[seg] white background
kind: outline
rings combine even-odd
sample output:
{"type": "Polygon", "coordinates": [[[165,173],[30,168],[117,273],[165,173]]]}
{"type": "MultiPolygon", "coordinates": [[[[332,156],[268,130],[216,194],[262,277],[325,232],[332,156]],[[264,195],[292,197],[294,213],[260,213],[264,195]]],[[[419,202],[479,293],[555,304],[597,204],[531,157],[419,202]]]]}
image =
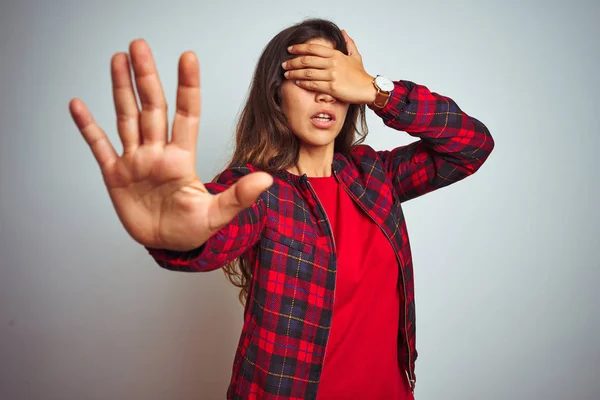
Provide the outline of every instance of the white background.
{"type": "MultiPolygon", "coordinates": [[[[39,399],[224,399],[242,322],[242,310],[236,290],[219,270],[201,275],[162,270],[124,231],[113,209],[94,158],[70,118],[67,105],[72,97],[83,98],[120,153],[112,100],[109,61],[114,52],[127,51],[130,41],[143,36],[152,47],[173,117],[179,54],[193,49],[200,58],[203,104],[197,160],[199,177],[208,181],[222,169],[231,154],[233,131],[259,55],[266,44],[278,31],[307,17],[329,17],[355,39],[368,72],[416,82],[455,100],[464,111],[486,123],[497,143],[493,154],[474,176],[404,205],[414,257],[417,313],[417,400],[460,399],[600,399],[600,316],[598,295],[600,231],[597,153],[599,147],[599,4],[595,1],[406,1],[188,2],[50,2],[32,1],[2,1],[0,16],[0,399],[39,399]]],[[[410,135],[386,128],[370,110],[368,144],[380,150],[412,142],[410,135]]]]}

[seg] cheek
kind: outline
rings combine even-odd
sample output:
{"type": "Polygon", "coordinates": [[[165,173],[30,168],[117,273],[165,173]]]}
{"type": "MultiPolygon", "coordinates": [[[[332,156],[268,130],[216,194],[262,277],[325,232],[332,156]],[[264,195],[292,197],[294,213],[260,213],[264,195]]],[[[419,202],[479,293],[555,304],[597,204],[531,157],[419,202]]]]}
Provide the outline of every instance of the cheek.
{"type": "Polygon", "coordinates": [[[297,101],[291,100],[286,103],[284,108],[284,112],[288,121],[288,123],[293,124],[298,123],[301,119],[302,114],[301,105],[297,101]]]}
{"type": "Polygon", "coordinates": [[[341,113],[343,117],[341,119],[341,125],[343,125],[347,117],[349,109],[349,107],[345,107],[345,108],[341,110],[341,113]]]}
{"type": "Polygon", "coordinates": [[[289,90],[282,90],[282,108],[287,117],[290,122],[302,119],[304,115],[308,114],[308,109],[307,105],[308,101],[305,99],[306,93],[296,86],[295,88],[285,88],[289,90]]]}

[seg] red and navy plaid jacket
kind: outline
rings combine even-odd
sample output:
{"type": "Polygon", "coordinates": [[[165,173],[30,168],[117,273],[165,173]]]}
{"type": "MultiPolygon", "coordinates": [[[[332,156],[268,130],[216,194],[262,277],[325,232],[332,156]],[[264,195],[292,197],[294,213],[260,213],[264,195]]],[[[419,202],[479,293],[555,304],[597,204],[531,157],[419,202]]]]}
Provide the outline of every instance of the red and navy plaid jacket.
{"type": "MultiPolygon", "coordinates": [[[[275,183],[258,198],[254,205],[241,212],[228,224],[195,251],[183,252],[147,248],[160,266],[169,270],[191,272],[212,271],[242,255],[253,265],[253,274],[244,313],[243,327],[234,360],[231,381],[227,394],[227,399],[315,399],[324,362],[332,318],[336,278],[336,253],[334,237],[325,212],[307,178],[282,171],[273,175],[275,183]]],[[[404,131],[420,139],[408,145],[385,151],[377,151],[366,145],[358,145],[348,154],[334,153],[332,168],[335,178],[355,201],[382,230],[397,255],[400,287],[404,293],[405,303],[399,314],[398,361],[407,374],[414,390],[417,353],[415,345],[415,302],[412,257],[401,203],[458,181],[474,173],[485,161],[494,147],[493,140],[484,124],[462,112],[453,100],[429,91],[426,87],[407,81],[397,81],[389,102],[382,110],[376,111],[387,126],[404,131]]],[[[234,165],[221,173],[217,182],[204,185],[211,193],[220,193],[243,176],[258,170],[251,165],[234,165]]]]}

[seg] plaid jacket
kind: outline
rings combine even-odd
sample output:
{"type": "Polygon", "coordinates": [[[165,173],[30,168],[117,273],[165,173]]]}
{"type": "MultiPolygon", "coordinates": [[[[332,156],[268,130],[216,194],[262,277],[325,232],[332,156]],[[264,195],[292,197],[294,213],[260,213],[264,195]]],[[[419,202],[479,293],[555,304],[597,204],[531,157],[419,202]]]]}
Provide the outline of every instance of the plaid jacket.
{"type": "MultiPolygon", "coordinates": [[[[191,272],[210,271],[218,268],[240,256],[246,257],[253,266],[253,277],[244,312],[243,327],[233,365],[231,380],[227,393],[227,399],[315,399],[324,362],[333,309],[336,277],[336,255],[334,238],[324,210],[306,176],[299,176],[282,171],[274,175],[274,184],[261,195],[254,205],[241,212],[228,224],[195,251],[183,252],[146,248],[158,264],[169,270],[191,272]]],[[[474,173],[488,157],[495,144],[484,124],[462,112],[453,100],[429,91],[426,87],[407,81],[397,81],[389,102],[384,109],[376,111],[387,126],[406,132],[420,140],[391,150],[377,151],[366,145],[356,146],[350,154],[335,153],[332,166],[336,180],[382,230],[396,253],[400,271],[398,284],[404,292],[405,303],[400,312],[398,339],[398,361],[407,374],[414,390],[417,353],[415,345],[415,301],[411,250],[401,203],[458,181],[474,173]]],[[[257,170],[253,165],[235,165],[222,172],[216,182],[205,184],[211,193],[221,192],[243,176],[257,170]]]]}

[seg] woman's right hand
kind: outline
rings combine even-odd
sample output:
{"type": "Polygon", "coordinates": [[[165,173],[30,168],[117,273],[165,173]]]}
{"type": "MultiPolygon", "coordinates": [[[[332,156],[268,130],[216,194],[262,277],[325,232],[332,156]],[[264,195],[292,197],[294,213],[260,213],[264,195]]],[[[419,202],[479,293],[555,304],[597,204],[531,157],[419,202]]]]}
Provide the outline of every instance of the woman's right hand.
{"type": "Polygon", "coordinates": [[[201,245],[245,208],[251,206],[262,192],[273,184],[273,178],[265,172],[257,172],[246,175],[226,190],[216,195],[210,194],[196,175],[195,162],[201,104],[200,97],[200,81],[198,60],[193,52],[186,52],[180,57],[176,109],[170,141],[168,133],[167,105],[150,48],[144,40],[134,40],[129,48],[136,86],[142,108],[138,107],[132,81],[127,53],[116,53],[111,60],[111,73],[118,132],[123,145],[123,154],[119,157],[103,130],[96,123],[84,103],[76,98],[71,100],[69,108],[74,121],[89,146],[99,165],[112,202],[120,220],[133,239],[148,247],[182,251],[191,250],[201,245]]]}

